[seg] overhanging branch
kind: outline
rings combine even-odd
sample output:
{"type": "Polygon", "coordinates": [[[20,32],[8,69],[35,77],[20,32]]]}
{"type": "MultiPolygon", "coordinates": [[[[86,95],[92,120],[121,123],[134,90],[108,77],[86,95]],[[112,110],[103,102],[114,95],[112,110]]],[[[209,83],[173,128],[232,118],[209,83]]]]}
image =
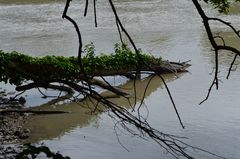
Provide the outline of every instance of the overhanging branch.
{"type": "Polygon", "coordinates": [[[203,21],[204,26],[208,36],[208,38],[215,52],[215,71],[214,78],[208,90],[207,97],[201,102],[199,103],[201,104],[208,99],[209,96],[213,86],[216,85],[216,89],[218,89],[218,74],[219,70],[218,65],[219,65],[218,61],[219,51],[223,50],[228,51],[229,51],[235,54],[235,56],[229,68],[227,78],[228,78],[231,72],[232,67],[235,61],[237,56],[240,56],[240,52],[238,49],[231,46],[225,45],[225,43],[223,37],[220,38],[224,41],[224,45],[221,45],[217,44],[216,39],[215,35],[214,37],[213,34],[212,29],[209,23],[209,21],[217,21],[221,23],[230,28],[235,33],[238,38],[240,38],[240,35],[238,30],[230,23],[218,18],[216,18],[208,17],[205,13],[198,1],[199,0],[192,0],[192,1],[196,8],[203,21]]]}

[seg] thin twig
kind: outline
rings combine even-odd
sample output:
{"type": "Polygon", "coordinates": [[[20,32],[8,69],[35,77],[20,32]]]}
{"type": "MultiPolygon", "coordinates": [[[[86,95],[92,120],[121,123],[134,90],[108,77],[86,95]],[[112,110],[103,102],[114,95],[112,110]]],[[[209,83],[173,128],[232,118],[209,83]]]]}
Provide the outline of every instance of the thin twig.
{"type": "Polygon", "coordinates": [[[97,19],[96,6],[96,0],[93,0],[94,10],[94,19],[95,27],[99,26],[97,24],[97,19]]]}
{"type": "Polygon", "coordinates": [[[235,54],[234,58],[229,68],[228,73],[226,78],[229,79],[230,73],[231,75],[232,68],[238,56],[239,55],[235,54]]]}
{"type": "Polygon", "coordinates": [[[89,4],[88,0],[86,0],[85,6],[84,15],[85,17],[87,14],[88,8],[88,4],[89,4]]]}

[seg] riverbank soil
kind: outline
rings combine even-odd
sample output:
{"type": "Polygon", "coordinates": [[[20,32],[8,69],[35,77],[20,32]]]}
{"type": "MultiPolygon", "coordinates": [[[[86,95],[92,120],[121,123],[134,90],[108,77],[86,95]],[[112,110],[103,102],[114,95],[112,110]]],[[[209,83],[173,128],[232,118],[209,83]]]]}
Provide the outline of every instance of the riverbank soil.
{"type": "Polygon", "coordinates": [[[9,102],[9,98],[5,97],[7,96],[6,92],[2,91],[0,93],[0,158],[7,159],[14,159],[16,154],[17,154],[23,150],[23,146],[21,143],[21,141],[27,138],[28,138],[29,130],[25,128],[24,127],[25,120],[27,116],[22,114],[16,113],[2,113],[2,110],[11,109],[12,107],[21,109],[22,105],[21,104],[20,105],[18,100],[14,100],[14,102],[9,102]]]}

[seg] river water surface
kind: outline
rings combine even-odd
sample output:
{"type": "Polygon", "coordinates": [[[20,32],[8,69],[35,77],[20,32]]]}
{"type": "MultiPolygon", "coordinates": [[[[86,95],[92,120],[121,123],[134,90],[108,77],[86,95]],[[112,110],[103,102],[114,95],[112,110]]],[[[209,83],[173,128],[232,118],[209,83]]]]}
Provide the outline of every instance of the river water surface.
{"type": "MultiPolygon", "coordinates": [[[[114,0],[117,10],[123,23],[136,43],[137,47],[154,55],[175,61],[184,61],[191,60],[192,65],[189,69],[189,73],[184,74],[177,79],[172,75],[163,76],[168,80],[168,84],[178,108],[186,129],[182,129],[178,121],[166,91],[163,86],[160,79],[155,78],[150,86],[145,102],[148,108],[149,115],[148,120],[153,127],[163,132],[188,137],[185,142],[231,159],[238,159],[240,155],[240,108],[239,104],[240,78],[239,68],[233,72],[229,80],[224,80],[233,55],[224,53],[220,57],[220,87],[219,91],[213,91],[208,101],[199,106],[198,103],[205,98],[212,79],[212,73],[214,66],[214,57],[199,16],[190,0],[114,0]]],[[[104,159],[108,158],[125,159],[147,158],[151,159],[168,158],[173,158],[164,152],[157,144],[150,140],[146,141],[130,135],[125,132],[120,134],[120,145],[113,129],[114,124],[107,114],[90,115],[85,113],[86,109],[72,103],[61,107],[64,110],[74,110],[71,115],[35,117],[33,122],[29,121],[29,126],[33,131],[30,141],[36,143],[44,142],[50,148],[74,159],[85,158],[94,159],[92,158],[104,159]],[[121,144],[125,146],[129,151],[123,148],[121,144]]],[[[39,1],[31,0],[20,1],[16,0],[0,0],[0,49],[6,51],[17,51],[36,56],[53,55],[73,56],[77,54],[77,39],[74,28],[68,21],[61,19],[61,15],[64,5],[64,1],[55,1],[43,0],[39,1]]],[[[79,23],[83,36],[84,43],[94,42],[97,52],[111,52],[115,43],[119,42],[113,14],[107,1],[103,0],[97,2],[98,28],[94,28],[94,21],[91,3],[87,17],[83,18],[84,1],[72,1],[70,15],[79,23]]],[[[206,6],[207,12],[214,16],[220,16],[227,20],[231,20],[235,26],[240,27],[240,22],[239,18],[240,10],[238,6],[234,6],[229,16],[220,15],[206,6]]],[[[213,24],[216,33],[223,30],[222,34],[236,47],[240,46],[238,40],[233,37],[230,32],[218,24],[213,24]]],[[[39,99],[34,95],[29,95],[29,104],[36,105],[39,99]]],[[[205,154],[194,154],[199,158],[214,158],[205,154]]],[[[146,81],[138,81],[138,88],[140,92],[146,81]]],[[[129,81],[125,86],[132,85],[129,81]]]]}

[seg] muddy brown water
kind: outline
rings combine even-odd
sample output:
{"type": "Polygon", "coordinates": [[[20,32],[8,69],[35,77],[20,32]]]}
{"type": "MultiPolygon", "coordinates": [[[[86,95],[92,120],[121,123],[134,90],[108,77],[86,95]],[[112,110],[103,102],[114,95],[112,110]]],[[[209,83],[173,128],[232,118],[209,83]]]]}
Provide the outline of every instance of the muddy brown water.
{"type": "MultiPolygon", "coordinates": [[[[221,80],[219,91],[213,90],[209,100],[200,106],[197,104],[205,97],[212,78],[211,74],[214,67],[214,57],[206,35],[200,19],[190,0],[183,0],[179,1],[175,0],[164,1],[160,0],[114,0],[123,23],[139,47],[151,54],[175,61],[184,61],[191,60],[191,66],[188,73],[181,76],[177,79],[173,76],[165,76],[169,80],[168,84],[178,108],[186,129],[181,129],[166,91],[162,86],[161,80],[157,78],[153,80],[152,86],[145,100],[148,110],[143,110],[144,116],[149,112],[148,118],[150,125],[164,132],[188,137],[186,142],[232,159],[238,159],[240,155],[240,117],[239,96],[240,86],[238,82],[240,78],[238,69],[232,73],[230,80],[225,80],[228,68],[232,58],[231,54],[222,53],[220,58],[221,66],[221,71],[219,76],[221,80]]],[[[119,140],[129,151],[125,150],[119,143],[114,130],[114,122],[104,113],[99,113],[95,115],[89,115],[88,110],[74,103],[57,107],[56,109],[73,111],[68,115],[40,116],[33,117],[28,126],[32,129],[32,136],[29,140],[34,143],[39,143],[43,142],[52,149],[75,159],[82,158],[114,158],[118,159],[145,158],[173,158],[162,150],[157,144],[150,140],[146,141],[120,131],[119,140]]],[[[77,49],[77,37],[71,24],[60,17],[64,5],[64,1],[50,1],[46,0],[38,1],[29,0],[23,1],[14,0],[10,1],[0,0],[0,49],[6,51],[17,51],[36,56],[43,56],[47,54],[69,56],[76,55],[77,49]]],[[[97,52],[111,52],[115,43],[119,40],[112,12],[107,1],[98,1],[98,28],[94,28],[94,21],[91,7],[87,17],[83,18],[84,1],[74,1],[71,7],[70,15],[78,21],[83,35],[83,40],[85,44],[93,41],[96,46],[97,52]]],[[[234,46],[239,47],[239,41],[227,30],[217,23],[213,23],[216,33],[220,31],[234,46]]],[[[232,21],[235,26],[240,27],[239,16],[240,10],[235,5],[230,16],[220,15],[222,18],[232,21]]],[[[37,94],[32,92],[27,97],[31,106],[41,102],[37,94]]],[[[215,17],[219,14],[210,8],[206,7],[207,12],[215,17]]],[[[196,153],[197,158],[214,158],[205,154],[196,153]]],[[[117,78],[115,83],[125,83],[125,81],[117,78]]],[[[0,87],[7,87],[2,83],[0,87]]],[[[139,81],[140,87],[144,84],[139,81]]]]}

